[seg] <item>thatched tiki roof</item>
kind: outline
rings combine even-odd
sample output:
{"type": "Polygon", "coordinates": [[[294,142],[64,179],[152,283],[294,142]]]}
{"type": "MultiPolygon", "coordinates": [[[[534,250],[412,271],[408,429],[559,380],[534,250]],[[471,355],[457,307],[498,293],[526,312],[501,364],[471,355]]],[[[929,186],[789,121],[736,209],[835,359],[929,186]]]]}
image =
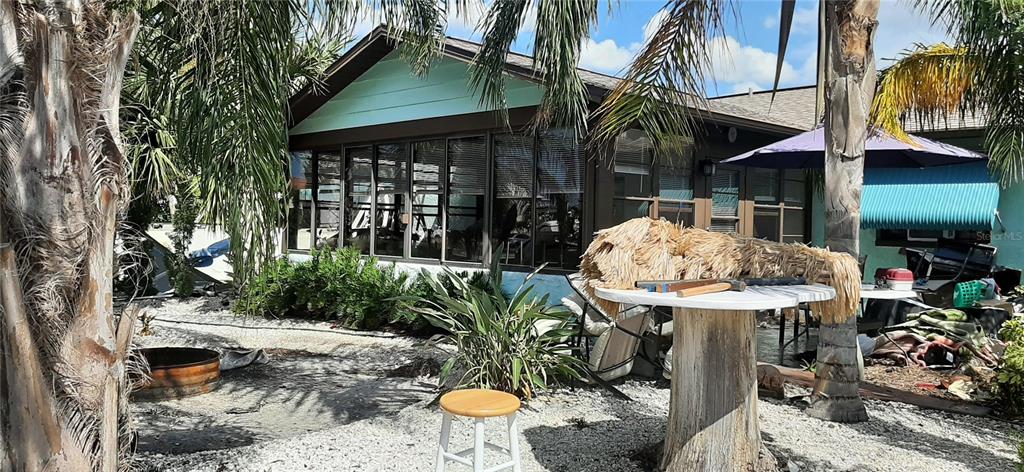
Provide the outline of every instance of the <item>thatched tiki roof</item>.
{"type": "MultiPolygon", "coordinates": [[[[804,277],[810,281],[818,281],[834,287],[838,296],[830,301],[811,304],[812,311],[828,323],[841,322],[856,314],[859,303],[861,276],[857,261],[849,254],[832,252],[798,243],[786,244],[692,228],[682,228],[664,219],[636,218],[597,233],[581,260],[582,274],[588,281],[588,289],[592,292],[594,287],[633,289],[637,280],[659,280],[713,278],[741,278],[804,277]]],[[[612,305],[608,307],[610,313],[617,312],[612,305]]]]}

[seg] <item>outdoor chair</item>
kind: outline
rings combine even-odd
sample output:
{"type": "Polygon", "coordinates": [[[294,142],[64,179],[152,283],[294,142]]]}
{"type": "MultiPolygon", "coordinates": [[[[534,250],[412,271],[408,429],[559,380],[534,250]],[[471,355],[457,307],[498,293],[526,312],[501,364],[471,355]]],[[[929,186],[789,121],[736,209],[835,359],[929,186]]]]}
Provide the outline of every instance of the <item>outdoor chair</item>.
{"type": "Polygon", "coordinates": [[[584,281],[577,273],[565,277],[575,293],[571,296],[563,298],[562,303],[577,316],[580,322],[578,334],[573,343],[578,348],[589,374],[600,382],[609,381],[629,374],[633,367],[634,362],[638,357],[656,366],[660,364],[655,360],[645,358],[640,351],[641,343],[651,337],[651,323],[653,312],[650,307],[636,305],[624,308],[614,315],[606,313],[584,288],[584,281]]]}

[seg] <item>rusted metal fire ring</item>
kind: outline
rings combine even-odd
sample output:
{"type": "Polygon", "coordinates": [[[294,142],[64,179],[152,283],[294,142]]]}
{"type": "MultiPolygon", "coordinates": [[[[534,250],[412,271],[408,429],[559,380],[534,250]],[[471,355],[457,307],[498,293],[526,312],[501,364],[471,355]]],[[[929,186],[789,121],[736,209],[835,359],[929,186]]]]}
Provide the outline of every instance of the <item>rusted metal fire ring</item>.
{"type": "Polygon", "coordinates": [[[133,392],[133,398],[140,400],[159,400],[178,399],[210,392],[215,388],[220,379],[220,356],[217,351],[201,348],[174,347],[142,348],[140,353],[147,359],[150,366],[150,380],[140,389],[133,392]]]}

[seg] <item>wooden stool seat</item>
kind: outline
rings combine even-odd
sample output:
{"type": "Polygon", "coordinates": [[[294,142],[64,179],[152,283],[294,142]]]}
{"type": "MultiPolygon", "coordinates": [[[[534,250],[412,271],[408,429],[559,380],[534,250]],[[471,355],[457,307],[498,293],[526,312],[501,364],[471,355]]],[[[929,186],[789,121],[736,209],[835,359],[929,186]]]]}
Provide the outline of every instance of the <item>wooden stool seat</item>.
{"type": "Polygon", "coordinates": [[[518,411],[521,405],[520,399],[511,394],[494,390],[480,389],[453,390],[440,398],[440,405],[443,410],[452,414],[466,417],[479,418],[486,418],[507,416],[518,411]]]}

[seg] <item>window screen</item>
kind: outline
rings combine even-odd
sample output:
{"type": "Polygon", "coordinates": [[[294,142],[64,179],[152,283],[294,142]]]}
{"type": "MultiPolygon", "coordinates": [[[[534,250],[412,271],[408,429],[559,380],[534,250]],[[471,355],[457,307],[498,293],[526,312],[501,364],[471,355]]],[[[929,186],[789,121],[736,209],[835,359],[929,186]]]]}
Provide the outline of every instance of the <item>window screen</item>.
{"type": "Polygon", "coordinates": [[[369,254],[372,199],[373,148],[369,146],[346,149],[345,205],[343,232],[345,246],[352,247],[365,254],[369,254]]]}
{"type": "Polygon", "coordinates": [[[292,152],[289,166],[290,180],[290,197],[288,229],[288,248],[296,250],[309,250],[312,246],[311,230],[312,218],[312,197],[314,184],[313,180],[313,160],[311,151],[292,152]]]}
{"type": "Polygon", "coordinates": [[[492,247],[502,247],[503,253],[502,264],[532,266],[533,246],[532,232],[533,220],[534,175],[534,145],[532,136],[513,134],[494,135],[493,149],[495,173],[494,215],[492,229],[492,247]]]}
{"type": "Polygon", "coordinates": [[[582,236],[583,190],[585,165],[572,132],[565,130],[551,130],[540,136],[537,169],[538,190],[536,202],[535,265],[546,263],[553,268],[576,268],[581,254],[582,236]]]}
{"type": "Polygon", "coordinates": [[[322,152],[317,154],[317,162],[315,206],[315,243],[316,247],[336,247],[339,242],[339,233],[341,229],[341,206],[343,178],[342,171],[342,158],[339,152],[322,152]]]}
{"type": "Polygon", "coordinates": [[[448,184],[446,250],[445,258],[449,260],[479,262],[483,260],[483,238],[485,198],[487,175],[487,142],[485,137],[448,139],[448,184]]]}
{"type": "Polygon", "coordinates": [[[411,257],[420,258],[440,259],[442,239],[442,200],[444,193],[445,141],[440,139],[415,143],[413,147],[413,169],[411,243],[411,257]]]}

